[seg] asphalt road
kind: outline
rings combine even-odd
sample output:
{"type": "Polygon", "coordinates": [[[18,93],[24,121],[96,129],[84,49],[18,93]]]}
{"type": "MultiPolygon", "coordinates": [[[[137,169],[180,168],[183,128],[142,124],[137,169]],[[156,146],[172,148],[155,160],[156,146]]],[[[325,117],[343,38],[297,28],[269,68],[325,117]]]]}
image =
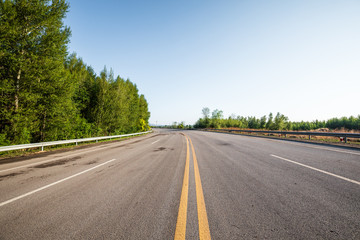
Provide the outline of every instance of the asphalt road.
{"type": "Polygon", "coordinates": [[[302,143],[227,134],[193,131],[157,130],[151,134],[122,141],[98,145],[86,148],[48,154],[39,154],[33,158],[22,161],[0,164],[0,239],[185,239],[243,239],[360,239],[360,151],[302,143]]]}

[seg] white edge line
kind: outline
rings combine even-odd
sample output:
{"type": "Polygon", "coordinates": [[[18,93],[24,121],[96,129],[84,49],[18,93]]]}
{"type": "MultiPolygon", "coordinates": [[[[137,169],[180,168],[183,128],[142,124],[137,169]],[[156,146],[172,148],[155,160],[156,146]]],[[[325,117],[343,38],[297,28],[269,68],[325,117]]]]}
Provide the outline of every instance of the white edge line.
{"type": "Polygon", "coordinates": [[[161,141],[160,140],[160,139],[156,141],[155,140],[152,144],[151,142],[151,145],[156,143],[157,142],[161,141]]]}
{"type": "MultiPolygon", "coordinates": [[[[267,140],[276,142],[280,142],[281,140],[283,144],[284,143],[290,144],[292,145],[301,146],[309,148],[325,150],[330,151],[342,153],[344,153],[356,155],[360,155],[360,153],[356,152],[348,151],[345,150],[333,149],[326,147],[310,146],[307,144],[314,144],[311,142],[303,142],[299,143],[291,142],[286,142],[282,141],[284,139],[267,139],[267,140]]],[[[354,151],[358,150],[356,149],[354,149],[354,151]]],[[[333,147],[337,147],[337,144],[336,146],[333,147]]]]}
{"type": "Polygon", "coordinates": [[[28,167],[45,163],[59,160],[65,158],[71,157],[74,156],[88,153],[94,151],[98,150],[99,149],[95,149],[90,151],[84,152],[76,153],[64,156],[58,157],[53,159],[45,160],[40,162],[32,163],[25,165],[15,167],[7,169],[1,170],[0,169],[0,173],[17,169],[21,168],[25,168],[28,167]]]}
{"type": "Polygon", "coordinates": [[[0,207],[25,197],[35,193],[43,190],[60,183],[66,181],[75,177],[83,174],[97,168],[114,161],[117,159],[112,159],[108,161],[93,167],[78,173],[60,180],[55,182],[39,188],[32,191],[19,196],[11,199],[4,202],[0,203],[0,207]]]}
{"type": "Polygon", "coordinates": [[[360,182],[344,177],[328,172],[323,170],[319,169],[303,164],[297,162],[281,157],[271,154],[270,156],[283,160],[289,162],[305,167],[322,173],[335,177],[336,177],[343,180],[360,185],[360,182]]]}
{"type": "MultiPolygon", "coordinates": [[[[325,150],[330,151],[342,153],[357,155],[360,155],[360,153],[356,152],[342,150],[327,148],[328,147],[323,147],[309,146],[309,144],[314,144],[314,142],[301,142],[295,143],[297,142],[284,141],[282,141],[287,139],[277,139],[263,138],[269,141],[279,142],[294,145],[301,146],[309,148],[325,150]]],[[[239,133],[239,136],[248,137],[252,137],[252,136],[244,135],[240,135],[239,133]]],[[[334,147],[339,147],[336,145],[334,145],[334,147]]],[[[357,149],[354,149],[354,151],[357,151],[357,149]]],[[[256,136],[256,135],[254,136],[255,138],[256,136]]],[[[338,146],[341,147],[343,146],[338,146]]]]}

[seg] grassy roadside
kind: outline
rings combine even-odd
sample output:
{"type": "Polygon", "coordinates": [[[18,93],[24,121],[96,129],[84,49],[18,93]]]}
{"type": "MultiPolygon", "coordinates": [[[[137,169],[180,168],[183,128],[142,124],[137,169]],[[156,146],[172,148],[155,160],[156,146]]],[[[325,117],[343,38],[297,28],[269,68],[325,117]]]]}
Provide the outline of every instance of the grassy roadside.
{"type": "Polygon", "coordinates": [[[123,141],[127,139],[133,138],[145,135],[146,134],[140,134],[142,135],[129,136],[118,138],[109,139],[97,140],[99,141],[80,142],[76,145],[75,143],[57,145],[49,146],[44,146],[44,151],[41,151],[41,147],[35,148],[24,149],[9,151],[0,152],[0,164],[2,163],[1,161],[7,159],[17,157],[31,157],[36,155],[45,153],[49,154],[50,153],[54,153],[60,151],[69,151],[75,149],[82,149],[87,147],[110,143],[115,142],[123,141]]]}

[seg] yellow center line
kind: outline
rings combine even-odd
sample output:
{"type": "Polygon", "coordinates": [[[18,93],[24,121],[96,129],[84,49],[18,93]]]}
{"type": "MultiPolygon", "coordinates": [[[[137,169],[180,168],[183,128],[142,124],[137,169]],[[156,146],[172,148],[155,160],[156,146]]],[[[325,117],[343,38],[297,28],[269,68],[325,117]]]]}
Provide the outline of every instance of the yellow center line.
{"type": "Polygon", "coordinates": [[[192,150],[193,159],[194,165],[195,180],[196,188],[197,206],[198,212],[199,232],[199,234],[200,240],[206,240],[211,239],[208,221],[205,203],[203,192],[200,175],[196,156],[194,148],[191,139],[189,138],[192,150]]]}
{"type": "Polygon", "coordinates": [[[178,214],[175,235],[174,239],[177,240],[184,240],[186,236],[186,230],[187,210],[188,196],[189,176],[189,142],[187,136],[186,138],[187,146],[187,150],[185,168],[183,183],[178,214]]]}
{"type": "Polygon", "coordinates": [[[197,160],[194,147],[190,138],[185,135],[187,148],[186,159],[184,176],[179,208],[176,227],[174,240],[185,240],[186,236],[187,207],[188,201],[189,177],[189,164],[190,158],[189,145],[190,141],[192,151],[194,167],[195,182],[196,188],[197,208],[198,212],[198,216],[199,236],[200,240],[209,240],[211,239],[208,221],[205,203],[201,181],[197,160]]]}

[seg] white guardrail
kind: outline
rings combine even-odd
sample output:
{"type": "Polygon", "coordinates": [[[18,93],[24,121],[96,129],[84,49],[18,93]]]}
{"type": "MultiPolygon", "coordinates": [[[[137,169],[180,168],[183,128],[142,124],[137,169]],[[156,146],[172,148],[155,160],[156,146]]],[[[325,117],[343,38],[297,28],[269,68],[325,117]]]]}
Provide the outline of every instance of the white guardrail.
{"type": "Polygon", "coordinates": [[[41,147],[41,151],[43,151],[45,146],[49,146],[65,144],[75,143],[76,145],[81,142],[94,141],[102,140],[107,139],[119,138],[144,134],[152,132],[152,130],[149,131],[136,133],[134,133],[121,135],[107,136],[100,137],[84,138],[80,139],[64,140],[48,142],[44,142],[27,144],[5,146],[0,146],[0,152],[6,151],[10,151],[24,149],[41,147]]]}
{"type": "Polygon", "coordinates": [[[319,136],[334,137],[338,137],[342,140],[344,140],[346,144],[348,140],[348,138],[360,138],[360,134],[356,133],[345,133],[325,132],[316,132],[288,131],[279,131],[259,130],[245,130],[219,129],[210,129],[210,131],[220,131],[227,132],[232,133],[230,132],[249,133],[256,133],[273,134],[277,134],[285,136],[285,138],[289,135],[299,135],[308,136],[308,139],[311,140],[311,136],[319,136]]]}

